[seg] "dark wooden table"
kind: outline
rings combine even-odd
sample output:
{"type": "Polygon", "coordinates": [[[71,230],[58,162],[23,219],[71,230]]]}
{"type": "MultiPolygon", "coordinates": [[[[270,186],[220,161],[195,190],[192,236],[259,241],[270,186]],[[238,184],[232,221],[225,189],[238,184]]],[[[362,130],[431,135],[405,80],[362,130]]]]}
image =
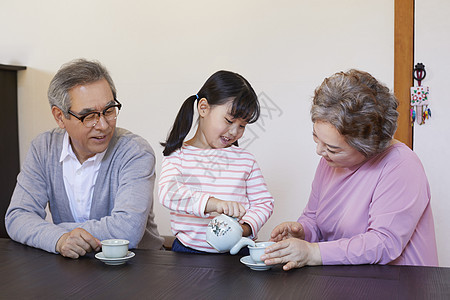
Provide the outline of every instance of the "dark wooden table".
{"type": "Polygon", "coordinates": [[[79,299],[221,299],[402,299],[450,299],[450,268],[366,265],[362,266],[331,266],[307,267],[286,272],[278,266],[268,271],[254,271],[239,262],[239,256],[179,254],[166,251],[132,250],[137,255],[122,266],[109,266],[96,259],[93,254],[74,260],[22,245],[7,239],[0,239],[0,299],[64,299],[68,298],[79,299]]]}

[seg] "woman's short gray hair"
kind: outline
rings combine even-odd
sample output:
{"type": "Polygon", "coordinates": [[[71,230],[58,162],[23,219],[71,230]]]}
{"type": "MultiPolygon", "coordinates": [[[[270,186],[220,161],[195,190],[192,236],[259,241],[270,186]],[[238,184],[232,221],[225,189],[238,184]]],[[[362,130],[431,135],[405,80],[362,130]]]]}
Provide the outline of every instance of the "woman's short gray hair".
{"type": "Polygon", "coordinates": [[[89,61],[85,59],[77,59],[65,64],[61,67],[53,78],[49,86],[48,95],[49,102],[51,107],[55,106],[61,109],[66,117],[69,117],[68,112],[71,106],[71,101],[69,91],[76,86],[95,82],[104,78],[108,83],[111,89],[114,99],[116,99],[116,89],[114,83],[107,70],[102,64],[96,61],[89,61]]]}
{"type": "Polygon", "coordinates": [[[311,111],[311,117],[313,122],[328,122],[333,125],[344,138],[349,145],[368,157],[381,152],[389,146],[397,127],[398,111],[397,113],[398,102],[394,95],[389,90],[386,86],[379,82],[367,72],[352,69],[346,72],[339,72],[324,80],[320,86],[315,90],[311,111]]]}

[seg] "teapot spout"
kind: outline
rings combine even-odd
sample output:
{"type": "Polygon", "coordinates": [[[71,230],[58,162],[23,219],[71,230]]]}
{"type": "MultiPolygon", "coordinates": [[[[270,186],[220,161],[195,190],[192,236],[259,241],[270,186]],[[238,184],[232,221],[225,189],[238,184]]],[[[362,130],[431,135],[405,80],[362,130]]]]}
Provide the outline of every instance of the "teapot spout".
{"type": "Polygon", "coordinates": [[[249,238],[243,237],[231,248],[230,253],[232,255],[234,255],[238,253],[242,247],[250,245],[251,246],[255,246],[255,242],[249,238]]]}

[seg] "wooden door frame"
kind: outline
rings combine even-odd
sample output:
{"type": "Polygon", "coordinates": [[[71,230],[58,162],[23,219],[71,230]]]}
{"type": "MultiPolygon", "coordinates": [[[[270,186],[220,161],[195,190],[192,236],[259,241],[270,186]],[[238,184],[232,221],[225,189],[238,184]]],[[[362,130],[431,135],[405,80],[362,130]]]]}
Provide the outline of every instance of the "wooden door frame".
{"type": "Polygon", "coordinates": [[[414,0],[394,0],[394,93],[399,101],[398,111],[399,111],[398,127],[394,137],[407,145],[412,149],[413,147],[413,127],[410,118],[410,88],[413,84],[414,46],[414,0]]]}

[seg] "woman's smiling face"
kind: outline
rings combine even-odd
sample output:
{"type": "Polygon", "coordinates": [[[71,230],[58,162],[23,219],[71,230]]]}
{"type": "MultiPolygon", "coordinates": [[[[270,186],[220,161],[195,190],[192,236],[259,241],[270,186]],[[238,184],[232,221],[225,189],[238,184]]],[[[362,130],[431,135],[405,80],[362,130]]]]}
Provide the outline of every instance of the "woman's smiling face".
{"type": "Polygon", "coordinates": [[[313,138],[317,145],[316,150],[317,154],[323,157],[327,162],[329,166],[339,168],[349,168],[360,164],[366,160],[366,157],[361,153],[349,145],[345,140],[345,139],[334,126],[327,122],[316,121],[313,126],[313,138]]]}

